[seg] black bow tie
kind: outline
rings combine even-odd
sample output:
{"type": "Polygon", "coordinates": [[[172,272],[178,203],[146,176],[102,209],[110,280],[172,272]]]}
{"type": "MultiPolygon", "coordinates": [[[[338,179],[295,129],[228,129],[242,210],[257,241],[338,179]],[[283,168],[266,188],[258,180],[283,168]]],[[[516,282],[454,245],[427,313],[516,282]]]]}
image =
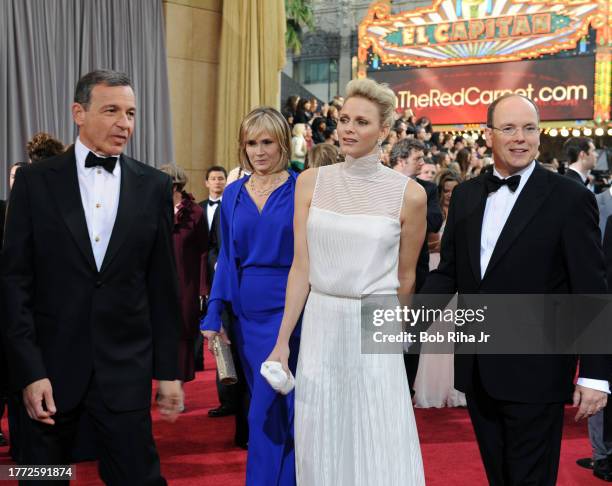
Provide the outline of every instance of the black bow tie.
{"type": "Polygon", "coordinates": [[[98,167],[102,167],[110,173],[113,173],[115,167],[119,157],[109,157],[105,158],[99,157],[90,151],[87,156],[85,162],[85,167],[88,168],[98,167]]]}
{"type": "Polygon", "coordinates": [[[505,179],[501,179],[493,174],[488,174],[485,180],[486,190],[487,188],[487,194],[492,192],[496,192],[502,185],[507,185],[511,192],[515,192],[519,185],[521,176],[517,175],[505,179]]]}
{"type": "Polygon", "coordinates": [[[220,200],[213,201],[209,199],[208,202],[208,206],[214,206],[220,204],[220,200]]]}

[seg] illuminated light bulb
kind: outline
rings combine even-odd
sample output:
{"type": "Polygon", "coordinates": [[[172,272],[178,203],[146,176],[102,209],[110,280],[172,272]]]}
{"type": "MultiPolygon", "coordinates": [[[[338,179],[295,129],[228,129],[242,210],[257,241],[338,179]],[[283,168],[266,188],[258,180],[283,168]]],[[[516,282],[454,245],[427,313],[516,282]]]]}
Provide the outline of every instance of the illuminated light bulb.
{"type": "Polygon", "coordinates": [[[556,128],[552,128],[549,132],[549,135],[552,137],[556,137],[558,134],[558,130],[556,128]]]}
{"type": "Polygon", "coordinates": [[[579,137],[580,135],[580,130],[576,129],[573,129],[572,132],[571,131],[573,137],[579,137]]]}
{"type": "Polygon", "coordinates": [[[592,135],[592,131],[591,129],[587,127],[588,128],[584,128],[583,132],[585,136],[589,137],[590,136],[592,135]]]}
{"type": "Polygon", "coordinates": [[[607,135],[610,136],[612,136],[612,128],[609,128],[607,131],[607,135]]]}
{"type": "Polygon", "coordinates": [[[595,135],[598,136],[602,136],[604,135],[604,131],[603,128],[600,127],[595,130],[595,135]]]}
{"type": "Polygon", "coordinates": [[[560,132],[560,135],[564,137],[568,137],[569,136],[569,132],[566,128],[562,128],[560,132]]]}

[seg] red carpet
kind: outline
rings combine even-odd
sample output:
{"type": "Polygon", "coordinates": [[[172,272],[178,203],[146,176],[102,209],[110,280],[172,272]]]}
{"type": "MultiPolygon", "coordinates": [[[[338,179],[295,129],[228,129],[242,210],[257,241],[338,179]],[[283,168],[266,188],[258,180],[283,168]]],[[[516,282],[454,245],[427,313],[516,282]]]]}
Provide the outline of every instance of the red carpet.
{"type": "MultiPolygon", "coordinates": [[[[154,412],[154,432],[162,460],[162,471],[172,486],[243,486],[244,480],[246,453],[233,447],[233,418],[209,419],[206,414],[207,410],[217,405],[216,391],[214,381],[214,369],[199,373],[198,379],[186,385],[186,411],[174,425],[160,421],[158,414],[154,412]]],[[[487,485],[469,419],[464,409],[418,409],[416,413],[428,486],[468,485],[472,486],[487,485]]],[[[603,482],[593,477],[591,472],[576,466],[575,459],[591,455],[585,421],[575,425],[572,418],[575,411],[568,408],[562,448],[558,485],[567,486],[603,485],[603,482]]],[[[103,484],[97,479],[97,469],[94,463],[77,464],[77,476],[76,485],[90,486],[103,484]]],[[[0,464],[10,464],[6,446],[0,449],[0,464]]],[[[214,362],[212,356],[207,356],[207,364],[214,362]]],[[[2,424],[2,430],[7,431],[6,419],[2,424]]],[[[7,481],[2,484],[17,484],[7,481]]]]}

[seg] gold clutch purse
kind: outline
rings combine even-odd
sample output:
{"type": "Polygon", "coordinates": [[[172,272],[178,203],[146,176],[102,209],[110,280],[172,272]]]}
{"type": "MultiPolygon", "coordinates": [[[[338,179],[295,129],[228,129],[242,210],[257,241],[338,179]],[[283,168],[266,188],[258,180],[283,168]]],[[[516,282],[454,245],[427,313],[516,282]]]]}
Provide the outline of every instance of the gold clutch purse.
{"type": "Polygon", "coordinates": [[[237,383],[238,380],[232,355],[231,350],[229,345],[222,341],[219,335],[216,335],[212,341],[212,349],[214,356],[215,354],[217,369],[220,382],[224,385],[231,385],[237,383]]]}

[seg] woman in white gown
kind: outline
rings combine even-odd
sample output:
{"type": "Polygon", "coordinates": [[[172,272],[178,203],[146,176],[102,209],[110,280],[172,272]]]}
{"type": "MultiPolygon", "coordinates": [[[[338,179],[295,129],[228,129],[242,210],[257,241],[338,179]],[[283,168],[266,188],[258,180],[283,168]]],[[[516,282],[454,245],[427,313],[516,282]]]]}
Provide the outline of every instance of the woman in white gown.
{"type": "Polygon", "coordinates": [[[416,486],[424,484],[424,474],[416,426],[403,361],[402,354],[361,354],[361,296],[372,294],[412,294],[414,287],[416,262],[424,239],[426,223],[426,197],[422,188],[415,182],[381,164],[379,144],[386,138],[393,119],[395,97],[390,89],[371,80],[352,80],[347,87],[347,99],[341,112],[338,127],[341,147],[347,162],[305,171],[297,181],[294,223],[295,245],[294,260],[289,275],[284,316],[276,346],[268,359],[281,362],[286,371],[289,351],[288,339],[308,299],[304,310],[300,351],[296,376],[295,414],[296,484],[303,486],[416,486]]]}

